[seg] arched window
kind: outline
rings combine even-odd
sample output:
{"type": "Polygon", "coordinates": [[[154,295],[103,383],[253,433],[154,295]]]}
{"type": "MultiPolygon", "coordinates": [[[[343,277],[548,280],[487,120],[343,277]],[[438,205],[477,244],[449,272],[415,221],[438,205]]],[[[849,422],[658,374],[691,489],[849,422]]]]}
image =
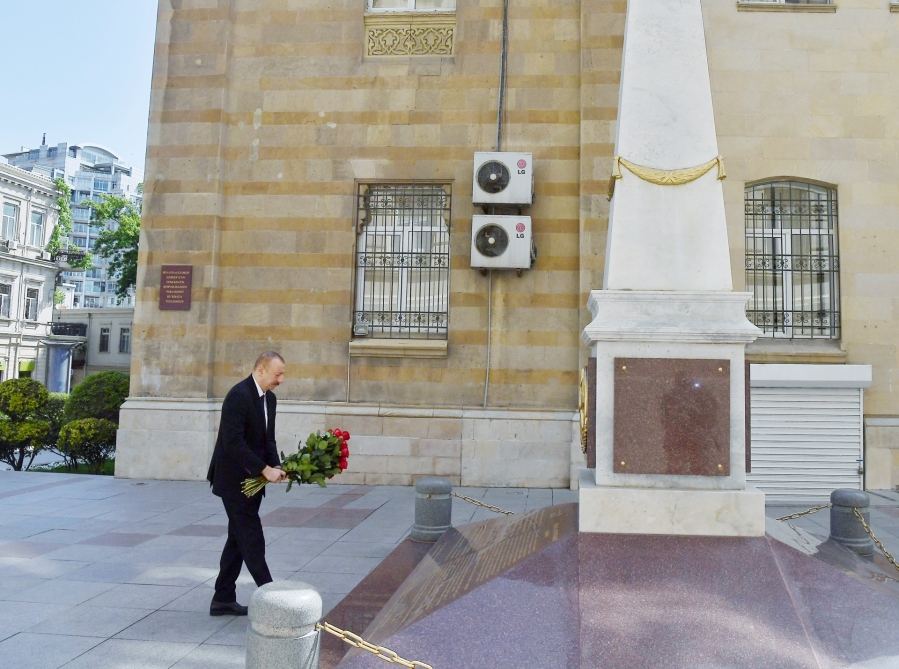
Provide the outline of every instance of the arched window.
{"type": "Polygon", "coordinates": [[[447,339],[448,289],[450,256],[449,233],[451,190],[449,184],[425,183],[360,184],[358,193],[355,304],[353,327],[354,337],[423,339],[447,339]]]}
{"type": "Polygon", "coordinates": [[[798,180],[779,178],[748,184],[745,189],[745,255],[746,289],[752,291],[753,297],[747,310],[747,317],[764,332],[764,336],[780,338],[815,338],[840,339],[840,308],[837,195],[836,188],[823,184],[798,180]]]}

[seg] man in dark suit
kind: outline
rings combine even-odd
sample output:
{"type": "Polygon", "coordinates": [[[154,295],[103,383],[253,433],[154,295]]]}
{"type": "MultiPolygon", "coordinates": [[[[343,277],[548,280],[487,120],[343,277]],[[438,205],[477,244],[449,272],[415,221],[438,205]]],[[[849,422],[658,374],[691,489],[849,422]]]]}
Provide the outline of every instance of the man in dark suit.
{"type": "Polygon", "coordinates": [[[221,497],[228,519],[228,536],[221,555],[220,568],[210,609],[210,615],[247,615],[247,608],[236,602],[236,582],[244,562],[258,586],[271,582],[272,578],[265,559],[265,543],[259,512],[263,491],[249,499],[241,492],[241,484],[244,479],[263,475],[270,483],[286,480],[286,474],[280,467],[275,438],[276,397],[271,391],[283,381],[285,366],[284,360],[278,353],[270,351],[261,354],[256,361],[251,375],[231,388],[224,399],[219,430],[207,477],[215,495],[221,497]]]}

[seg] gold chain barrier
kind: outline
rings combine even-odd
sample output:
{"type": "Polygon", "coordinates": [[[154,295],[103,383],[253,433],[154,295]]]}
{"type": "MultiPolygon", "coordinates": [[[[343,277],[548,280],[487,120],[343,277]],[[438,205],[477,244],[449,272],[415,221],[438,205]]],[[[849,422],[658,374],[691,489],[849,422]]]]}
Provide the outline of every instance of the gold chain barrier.
{"type": "Polygon", "coordinates": [[[496,506],[485,503],[467,496],[452,492],[452,496],[479,507],[485,508],[491,511],[507,515],[514,515],[514,512],[506,510],[496,506]]]}
{"type": "Polygon", "coordinates": [[[807,510],[777,518],[776,520],[781,521],[785,521],[800,517],[811,514],[826,508],[830,508],[831,504],[826,504],[821,505],[817,506],[814,506],[807,510]]]}
{"type": "Polygon", "coordinates": [[[383,660],[389,663],[399,665],[408,669],[434,669],[431,665],[418,661],[410,661],[403,658],[393,651],[387,648],[370,643],[353,633],[339,628],[326,622],[316,623],[316,630],[326,632],[339,638],[351,646],[371,653],[383,660]]]}
{"type": "Polygon", "coordinates": [[[899,571],[899,565],[893,556],[888,552],[883,544],[875,535],[857,507],[852,507],[853,513],[861,523],[865,531],[890,563],[899,571]]]}
{"type": "MultiPolygon", "coordinates": [[[[899,565],[896,560],[885,547],[881,540],[877,537],[863,516],[858,507],[851,507],[854,515],[860,522],[863,528],[870,538],[893,567],[899,571],[899,565]]],[[[811,514],[831,506],[831,503],[815,506],[803,511],[777,518],[778,521],[785,521],[811,514]]]]}

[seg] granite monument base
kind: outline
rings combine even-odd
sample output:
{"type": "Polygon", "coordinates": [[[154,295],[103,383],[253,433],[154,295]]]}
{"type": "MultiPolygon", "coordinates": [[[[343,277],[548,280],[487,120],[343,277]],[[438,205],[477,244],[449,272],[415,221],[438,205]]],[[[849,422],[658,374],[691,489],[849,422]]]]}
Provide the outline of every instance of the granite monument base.
{"type": "Polygon", "coordinates": [[[593,479],[592,471],[584,469],[581,474],[579,485],[579,527],[581,532],[664,535],[759,537],[765,535],[765,493],[753,489],[739,490],[691,490],[598,486],[593,479]]]}
{"type": "MultiPolygon", "coordinates": [[[[594,534],[577,531],[578,505],[569,504],[451,529],[433,546],[375,616],[362,636],[371,642],[388,647],[407,659],[425,662],[437,668],[462,669],[487,666],[547,668],[747,668],[899,667],[899,588],[875,587],[769,537],[691,537],[658,535],[594,534]]],[[[361,651],[350,649],[338,667],[381,669],[384,661],[361,651]]],[[[365,601],[364,583],[346,599],[365,601]]]]}

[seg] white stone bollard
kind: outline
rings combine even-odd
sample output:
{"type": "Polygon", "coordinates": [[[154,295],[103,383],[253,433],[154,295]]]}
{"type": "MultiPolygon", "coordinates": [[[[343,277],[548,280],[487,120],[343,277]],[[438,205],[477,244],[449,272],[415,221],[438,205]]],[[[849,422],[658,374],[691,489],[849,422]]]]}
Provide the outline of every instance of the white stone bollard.
{"type": "Polygon", "coordinates": [[[322,600],[320,595],[311,585],[301,582],[280,581],[263,585],[254,592],[249,603],[246,660],[246,669],[316,669],[319,665],[319,634],[314,627],[322,617],[322,600]]]}

